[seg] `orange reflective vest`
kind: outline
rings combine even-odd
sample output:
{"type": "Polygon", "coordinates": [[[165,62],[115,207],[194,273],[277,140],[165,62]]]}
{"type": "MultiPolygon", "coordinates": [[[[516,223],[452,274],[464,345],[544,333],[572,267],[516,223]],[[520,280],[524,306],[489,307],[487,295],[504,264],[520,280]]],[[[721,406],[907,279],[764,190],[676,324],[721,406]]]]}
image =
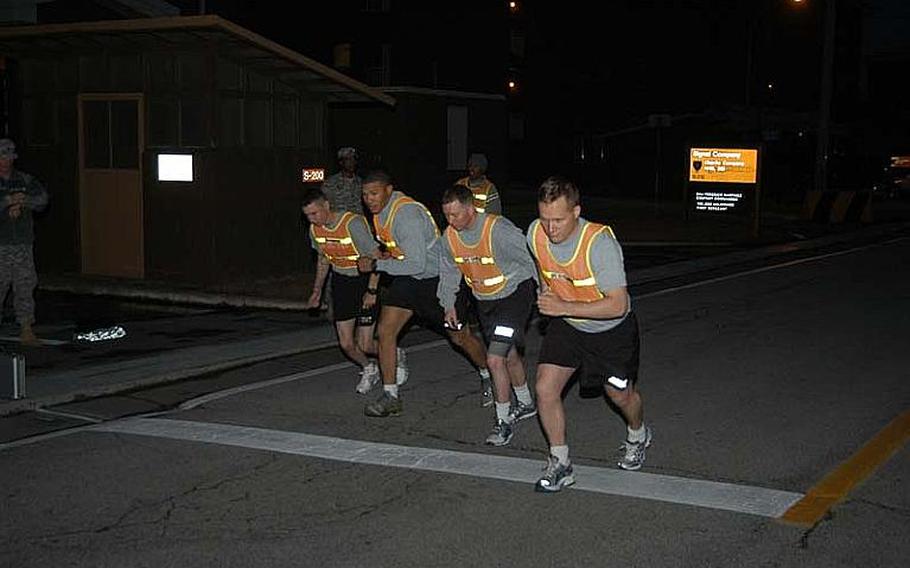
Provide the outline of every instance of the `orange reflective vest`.
{"type": "Polygon", "coordinates": [[[494,261],[492,245],[492,232],[493,226],[500,217],[496,215],[486,215],[480,237],[475,245],[471,246],[464,243],[457,231],[450,226],[446,229],[445,233],[454,261],[464,276],[466,282],[478,296],[491,295],[501,290],[506,284],[507,279],[494,261]]]}
{"type": "Polygon", "coordinates": [[[486,205],[490,191],[494,184],[487,179],[485,179],[482,185],[475,187],[469,185],[469,177],[460,178],[456,183],[458,185],[463,185],[469,188],[473,194],[473,204],[476,211],[481,213],[485,212],[486,205]]]}
{"type": "Polygon", "coordinates": [[[357,215],[350,212],[343,212],[340,219],[333,229],[311,223],[310,230],[313,239],[326,259],[335,267],[341,269],[356,268],[360,254],[353,240],[350,230],[350,223],[356,219],[357,215]]]}
{"type": "Polygon", "coordinates": [[[404,253],[398,246],[392,233],[393,222],[395,217],[402,206],[410,204],[416,205],[426,213],[430,220],[437,237],[439,236],[439,231],[434,219],[428,209],[422,204],[405,195],[402,195],[391,203],[388,218],[384,224],[380,223],[378,214],[373,216],[373,223],[377,240],[385,246],[387,252],[394,258],[402,261],[405,257],[404,253]]]}
{"type": "Polygon", "coordinates": [[[595,275],[590,263],[590,252],[595,237],[603,231],[615,238],[612,229],[608,226],[590,222],[585,223],[572,256],[568,262],[561,263],[556,260],[550,251],[550,242],[539,221],[535,224],[532,242],[533,253],[538,262],[542,282],[562,300],[576,302],[592,302],[605,297],[597,286],[595,275]]]}

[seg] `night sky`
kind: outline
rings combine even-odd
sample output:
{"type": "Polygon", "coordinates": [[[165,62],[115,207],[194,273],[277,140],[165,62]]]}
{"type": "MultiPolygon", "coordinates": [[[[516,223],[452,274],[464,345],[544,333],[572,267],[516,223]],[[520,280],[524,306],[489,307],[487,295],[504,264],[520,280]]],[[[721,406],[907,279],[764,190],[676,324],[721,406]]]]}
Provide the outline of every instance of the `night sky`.
{"type": "MultiPolygon", "coordinates": [[[[528,48],[520,70],[525,88],[548,94],[555,106],[572,108],[565,120],[593,122],[606,128],[623,126],[651,113],[688,113],[745,104],[748,59],[751,53],[750,103],[797,111],[812,110],[818,102],[823,0],[804,0],[800,5],[792,0],[634,0],[604,3],[527,1],[522,3],[528,48]]],[[[910,3],[903,0],[843,0],[839,1],[836,70],[841,91],[856,90],[862,71],[858,64],[864,52],[910,52],[910,3]]],[[[308,3],[294,9],[290,3],[241,0],[207,0],[206,12],[216,13],[329,65],[330,38],[347,24],[308,3]]],[[[392,11],[427,10],[424,4],[392,0],[392,11]]],[[[187,14],[198,12],[199,1],[173,1],[187,14]]],[[[446,43],[447,30],[440,30],[440,42],[446,43]]],[[[467,2],[462,10],[478,9],[467,2]]]]}

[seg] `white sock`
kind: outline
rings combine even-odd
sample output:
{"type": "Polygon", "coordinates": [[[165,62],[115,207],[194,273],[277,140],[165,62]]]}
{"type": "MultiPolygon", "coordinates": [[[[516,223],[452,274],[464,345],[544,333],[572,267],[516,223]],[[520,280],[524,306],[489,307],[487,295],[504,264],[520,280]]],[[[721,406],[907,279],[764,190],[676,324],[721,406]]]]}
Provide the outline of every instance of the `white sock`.
{"type": "Polygon", "coordinates": [[[517,387],[513,386],[513,390],[515,393],[517,400],[521,403],[528,406],[533,404],[529,388],[527,383],[517,387]]]}
{"type": "Polygon", "coordinates": [[[638,443],[645,441],[646,437],[646,429],[643,421],[640,428],[636,430],[627,427],[627,439],[629,442],[638,443]]]}
{"type": "Polygon", "coordinates": [[[384,391],[388,393],[392,397],[398,398],[398,385],[394,384],[384,384],[383,387],[384,391]]]}
{"type": "Polygon", "coordinates": [[[491,376],[489,370],[486,368],[482,368],[478,370],[479,375],[482,380],[491,380],[491,376]]]}
{"type": "Polygon", "coordinates": [[[511,406],[509,402],[503,403],[495,402],[495,406],[497,419],[504,421],[507,421],[509,414],[511,406]]]}
{"type": "Polygon", "coordinates": [[[559,446],[550,446],[550,454],[558,459],[559,463],[566,465],[569,463],[569,447],[566,445],[559,446]]]}

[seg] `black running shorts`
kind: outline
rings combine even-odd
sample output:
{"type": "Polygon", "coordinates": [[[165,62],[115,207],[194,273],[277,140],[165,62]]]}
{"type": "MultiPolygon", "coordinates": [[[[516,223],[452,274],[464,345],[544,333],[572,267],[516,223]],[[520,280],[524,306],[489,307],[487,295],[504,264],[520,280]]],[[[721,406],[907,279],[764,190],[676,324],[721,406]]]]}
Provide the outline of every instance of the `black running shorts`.
{"type": "MultiPolygon", "coordinates": [[[[438,277],[423,279],[418,279],[408,276],[393,276],[382,299],[383,305],[394,306],[410,310],[428,326],[437,329],[444,329],[443,325],[445,313],[437,297],[438,277]]],[[[463,323],[467,324],[468,306],[468,298],[460,289],[456,297],[455,307],[458,320],[463,323]]]]}
{"type": "Polygon", "coordinates": [[[475,297],[479,320],[481,324],[483,335],[488,345],[491,340],[496,326],[505,326],[513,329],[512,344],[521,349],[524,345],[526,325],[536,301],[536,283],[532,278],[521,283],[512,294],[504,298],[492,300],[482,300],[475,297]]]}
{"type": "Polygon", "coordinates": [[[375,318],[378,314],[378,302],[371,311],[365,312],[362,307],[363,297],[368,287],[369,279],[369,274],[361,274],[357,276],[347,276],[332,272],[332,304],[334,321],[342,321],[349,320],[368,313],[372,314],[375,318]]]}
{"type": "Polygon", "coordinates": [[[601,388],[609,377],[614,376],[636,383],[638,378],[640,347],[638,321],[633,311],[617,326],[601,333],[586,333],[573,328],[561,318],[554,318],[550,321],[540,349],[538,363],[546,363],[574,369],[581,368],[579,379],[581,388],[601,388]]]}

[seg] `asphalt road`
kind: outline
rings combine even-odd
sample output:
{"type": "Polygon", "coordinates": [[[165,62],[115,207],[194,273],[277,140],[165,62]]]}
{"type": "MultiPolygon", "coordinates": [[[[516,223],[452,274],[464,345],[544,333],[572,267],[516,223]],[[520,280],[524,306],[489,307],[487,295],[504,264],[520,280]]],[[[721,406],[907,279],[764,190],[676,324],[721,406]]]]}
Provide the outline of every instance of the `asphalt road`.
{"type": "MultiPolygon", "coordinates": [[[[578,487],[553,495],[535,495],[524,469],[543,466],[546,446],[537,423],[522,423],[509,448],[493,449],[481,444],[492,422],[491,410],[480,408],[476,376],[466,361],[438,341],[411,347],[412,379],[404,389],[405,415],[396,419],[368,419],[361,414],[365,398],[353,392],[357,374],[330,351],[253,366],[210,378],[235,386],[273,379],[259,388],[210,397],[179,410],[139,420],[121,420],[0,451],[0,565],[9,566],[653,566],[903,566],[910,552],[906,537],[910,514],[910,460],[904,447],[811,529],[788,525],[763,514],[736,512],[744,503],[704,499],[681,505],[674,494],[688,480],[704,480],[709,488],[756,490],[755,506],[777,494],[802,495],[910,406],[910,385],[905,356],[910,335],[910,240],[900,240],[790,260],[785,266],[751,266],[743,274],[727,273],[638,291],[633,301],[643,327],[642,392],[655,439],[643,472],[614,475],[613,454],[623,435],[623,424],[601,399],[580,398],[576,387],[566,393],[571,452],[580,470],[578,487]],[[407,453],[422,448],[433,451],[410,463],[407,453]],[[461,474],[439,472],[456,465],[461,474]]],[[[130,399],[93,401],[65,408],[103,418],[156,410],[193,395],[190,386],[171,385],[130,399]]],[[[538,342],[533,340],[528,355],[533,362],[538,342]]]]}

